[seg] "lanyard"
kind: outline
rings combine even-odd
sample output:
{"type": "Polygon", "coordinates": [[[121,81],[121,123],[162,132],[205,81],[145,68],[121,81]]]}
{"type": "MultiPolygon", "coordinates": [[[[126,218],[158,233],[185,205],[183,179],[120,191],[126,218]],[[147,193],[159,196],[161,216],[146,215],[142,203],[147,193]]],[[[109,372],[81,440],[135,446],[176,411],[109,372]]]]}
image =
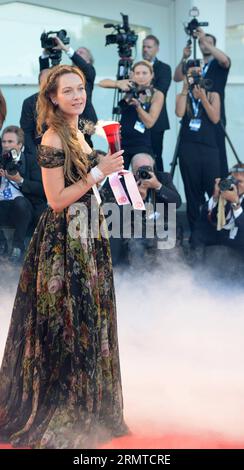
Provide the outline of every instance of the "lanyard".
{"type": "Polygon", "coordinates": [[[202,73],[202,76],[204,79],[207,73],[211,63],[213,59],[211,59],[208,63],[204,65],[202,73]]]}
{"type": "Polygon", "coordinates": [[[193,114],[195,118],[198,116],[200,104],[201,100],[199,99],[198,98],[197,103],[193,96],[190,90],[189,95],[191,99],[193,111],[193,114]]]}

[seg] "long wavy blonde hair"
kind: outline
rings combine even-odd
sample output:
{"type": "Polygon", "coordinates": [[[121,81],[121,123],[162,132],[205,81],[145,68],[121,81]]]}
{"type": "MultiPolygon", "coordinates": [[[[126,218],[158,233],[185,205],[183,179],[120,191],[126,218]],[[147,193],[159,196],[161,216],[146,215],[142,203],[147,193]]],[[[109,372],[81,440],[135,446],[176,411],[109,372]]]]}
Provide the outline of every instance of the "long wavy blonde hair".
{"type": "Polygon", "coordinates": [[[65,74],[75,74],[79,76],[85,87],[85,75],[76,67],[65,65],[59,65],[51,69],[47,77],[43,82],[41,86],[37,102],[37,132],[41,135],[43,132],[43,125],[47,126],[57,133],[61,140],[63,149],[65,154],[64,171],[64,175],[73,183],[80,179],[86,182],[88,162],[86,156],[82,151],[77,135],[77,130],[70,126],[65,115],[59,107],[54,105],[51,99],[51,96],[56,96],[59,84],[59,78],[65,74]]]}

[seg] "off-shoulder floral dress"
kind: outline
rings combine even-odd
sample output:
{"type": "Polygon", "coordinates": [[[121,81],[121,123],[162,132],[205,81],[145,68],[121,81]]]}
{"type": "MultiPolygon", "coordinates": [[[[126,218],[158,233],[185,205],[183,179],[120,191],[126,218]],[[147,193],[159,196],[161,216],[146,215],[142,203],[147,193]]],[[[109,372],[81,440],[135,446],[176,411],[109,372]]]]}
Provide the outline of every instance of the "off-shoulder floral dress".
{"type": "MultiPolygon", "coordinates": [[[[7,439],[15,445],[24,445],[40,448],[77,448],[96,447],[98,443],[127,433],[128,429],[124,422],[117,331],[116,309],[109,241],[99,232],[98,237],[91,237],[90,219],[88,218],[88,238],[77,236],[69,229],[73,220],[71,207],[57,213],[49,207],[42,215],[29,246],[21,274],[16,296],[4,356],[0,373],[0,440],[7,439]]],[[[64,153],[60,150],[40,145],[38,158],[40,165],[47,168],[64,166],[64,153]]],[[[78,201],[90,211],[92,189],[78,201]]],[[[103,215],[99,208],[99,221],[103,222],[103,215]]]]}

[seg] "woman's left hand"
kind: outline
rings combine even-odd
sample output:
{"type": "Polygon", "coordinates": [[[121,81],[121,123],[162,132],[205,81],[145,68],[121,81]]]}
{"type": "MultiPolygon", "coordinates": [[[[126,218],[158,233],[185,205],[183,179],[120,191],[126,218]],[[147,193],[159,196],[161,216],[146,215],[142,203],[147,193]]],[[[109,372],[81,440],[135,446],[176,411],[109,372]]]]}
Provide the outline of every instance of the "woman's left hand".
{"type": "Polygon", "coordinates": [[[200,99],[202,102],[207,101],[207,97],[206,92],[204,88],[200,87],[200,85],[195,85],[193,90],[193,94],[196,99],[200,99]]]}
{"type": "Polygon", "coordinates": [[[142,107],[141,106],[141,105],[140,101],[134,98],[132,98],[129,103],[129,105],[131,105],[135,107],[136,108],[142,107]]]}

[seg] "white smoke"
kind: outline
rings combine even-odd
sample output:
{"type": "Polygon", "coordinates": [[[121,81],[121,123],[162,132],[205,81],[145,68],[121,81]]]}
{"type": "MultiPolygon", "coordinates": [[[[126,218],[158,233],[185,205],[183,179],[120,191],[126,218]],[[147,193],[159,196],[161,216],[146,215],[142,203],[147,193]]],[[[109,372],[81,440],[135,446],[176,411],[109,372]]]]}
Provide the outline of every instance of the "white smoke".
{"type": "Polygon", "coordinates": [[[149,435],[172,431],[219,433],[231,438],[244,438],[244,351],[243,342],[244,320],[244,292],[220,284],[212,285],[211,277],[205,278],[205,285],[196,281],[196,272],[181,268],[167,276],[167,264],[165,270],[143,274],[135,271],[115,277],[118,309],[121,364],[123,382],[125,409],[128,423],[136,433],[149,435]]]}
{"type": "MultiPolygon", "coordinates": [[[[126,421],[132,431],[138,435],[159,435],[166,432],[217,433],[230,439],[243,439],[244,431],[244,356],[243,348],[244,316],[244,294],[242,290],[220,282],[214,283],[209,276],[201,277],[199,272],[191,270],[183,265],[171,266],[166,263],[159,270],[149,272],[133,271],[126,267],[115,272],[115,280],[118,316],[120,353],[126,421]]],[[[7,283],[5,271],[5,282],[0,285],[1,303],[0,354],[2,358],[17,282],[17,278],[12,275],[7,283]]]]}

